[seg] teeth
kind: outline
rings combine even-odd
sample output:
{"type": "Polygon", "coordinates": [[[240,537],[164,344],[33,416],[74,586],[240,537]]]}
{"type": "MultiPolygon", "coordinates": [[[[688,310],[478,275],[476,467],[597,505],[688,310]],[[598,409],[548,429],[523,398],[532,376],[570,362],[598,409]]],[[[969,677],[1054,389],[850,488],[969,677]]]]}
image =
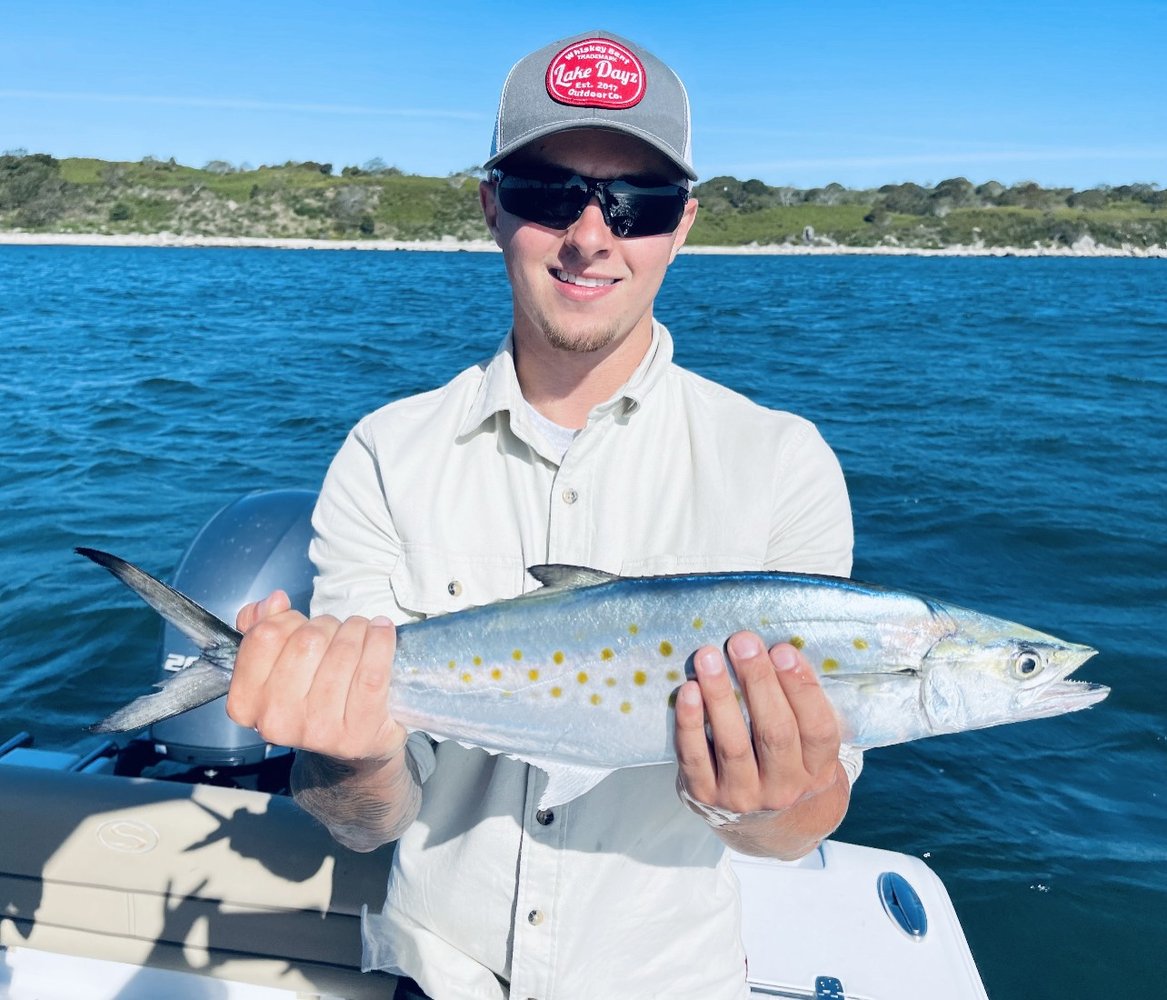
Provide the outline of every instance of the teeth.
{"type": "Polygon", "coordinates": [[[601,287],[614,284],[616,279],[592,278],[588,278],[570,273],[556,268],[553,273],[554,273],[558,280],[568,283],[584,287],[601,287]]]}

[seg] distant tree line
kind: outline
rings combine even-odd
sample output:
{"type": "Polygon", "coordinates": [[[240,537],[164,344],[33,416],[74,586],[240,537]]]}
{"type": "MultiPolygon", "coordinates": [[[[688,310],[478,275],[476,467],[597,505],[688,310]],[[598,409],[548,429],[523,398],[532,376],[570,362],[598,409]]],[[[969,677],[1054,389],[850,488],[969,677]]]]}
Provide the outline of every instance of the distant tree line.
{"type": "Polygon", "coordinates": [[[1082,191],[1066,188],[1044,188],[1031,180],[1007,187],[996,180],[977,185],[962,177],[944,180],[930,188],[913,183],[890,184],[874,189],[849,189],[837,183],[808,189],[767,185],[759,180],[741,181],[732,177],[720,176],[697,185],[694,192],[707,209],[727,206],[738,212],[751,212],[779,206],[786,207],[798,204],[839,205],[863,205],[889,213],[922,216],[941,216],[956,208],[1012,207],[1046,211],[1064,207],[1092,210],[1133,202],[1157,210],[1167,209],[1167,191],[1156,184],[1130,184],[1118,186],[1102,186],[1082,191]]]}
{"type": "MultiPolygon", "coordinates": [[[[57,157],[15,149],[0,155],[0,228],[78,232],[421,239],[487,239],[476,194],[482,170],[474,166],[442,178],[412,176],[378,158],[336,171],[330,162],[294,161],[254,168],[215,159],[200,169],[149,156],[135,163],[57,157]]],[[[857,190],[836,183],[805,189],[721,176],[695,186],[702,208],[689,242],[727,245],[822,241],[853,245],[936,246],[975,243],[987,245],[1070,244],[1087,237],[1108,245],[1167,246],[1167,192],[1154,183],[1101,186],[1082,191],[1027,182],[1007,186],[994,181],[976,185],[961,176],[929,186],[907,183],[857,190]]]]}

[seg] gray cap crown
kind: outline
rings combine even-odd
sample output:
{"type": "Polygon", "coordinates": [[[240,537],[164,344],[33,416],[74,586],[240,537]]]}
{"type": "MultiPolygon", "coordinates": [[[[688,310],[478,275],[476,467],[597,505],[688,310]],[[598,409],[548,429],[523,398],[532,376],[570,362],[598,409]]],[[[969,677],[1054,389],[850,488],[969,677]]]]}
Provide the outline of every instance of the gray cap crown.
{"type": "Polygon", "coordinates": [[[489,159],[483,165],[488,170],[528,143],[558,132],[580,128],[608,129],[635,136],[659,151],[693,181],[698,177],[692,165],[690,103],[682,81],[671,68],[637,44],[609,32],[592,31],[550,44],[519,60],[509,73],[502,90],[489,159]]]}

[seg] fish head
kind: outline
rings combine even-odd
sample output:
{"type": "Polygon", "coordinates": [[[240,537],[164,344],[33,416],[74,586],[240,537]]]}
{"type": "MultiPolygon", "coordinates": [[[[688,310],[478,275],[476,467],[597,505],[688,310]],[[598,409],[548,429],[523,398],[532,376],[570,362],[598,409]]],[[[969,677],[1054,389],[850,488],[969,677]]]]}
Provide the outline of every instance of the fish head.
{"type": "Polygon", "coordinates": [[[1069,675],[1098,652],[1089,646],[1068,642],[1022,626],[979,613],[948,607],[944,609],[957,626],[955,631],[937,642],[925,657],[922,666],[921,701],[929,724],[934,733],[949,733],[1059,715],[1093,706],[1110,694],[1107,687],[1089,682],[1068,680],[1069,675]]]}

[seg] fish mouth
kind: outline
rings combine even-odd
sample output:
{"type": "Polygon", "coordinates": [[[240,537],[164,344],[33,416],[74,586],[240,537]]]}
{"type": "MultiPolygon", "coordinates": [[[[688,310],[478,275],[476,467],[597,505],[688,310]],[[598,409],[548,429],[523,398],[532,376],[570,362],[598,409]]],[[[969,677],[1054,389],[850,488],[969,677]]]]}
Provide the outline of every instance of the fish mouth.
{"type": "Polygon", "coordinates": [[[1105,699],[1111,691],[1110,687],[1092,682],[1064,680],[1048,685],[1038,692],[1030,705],[1043,706],[1049,702],[1054,714],[1085,709],[1105,699]]]}
{"type": "Polygon", "coordinates": [[[1097,650],[1084,646],[1074,646],[1058,652],[1057,659],[1061,661],[1052,669],[1022,687],[1018,697],[1019,707],[1033,717],[1049,716],[1085,709],[1105,699],[1112,690],[1107,686],[1089,681],[1069,680],[1068,676],[1084,663],[1097,654],[1097,650]]]}

